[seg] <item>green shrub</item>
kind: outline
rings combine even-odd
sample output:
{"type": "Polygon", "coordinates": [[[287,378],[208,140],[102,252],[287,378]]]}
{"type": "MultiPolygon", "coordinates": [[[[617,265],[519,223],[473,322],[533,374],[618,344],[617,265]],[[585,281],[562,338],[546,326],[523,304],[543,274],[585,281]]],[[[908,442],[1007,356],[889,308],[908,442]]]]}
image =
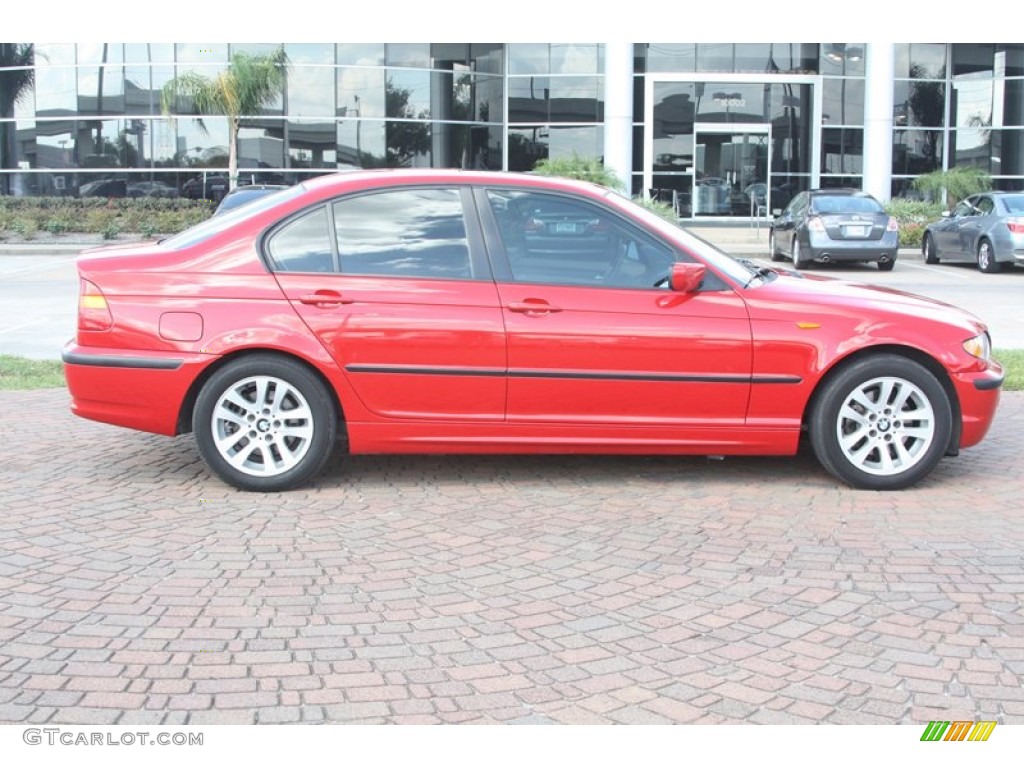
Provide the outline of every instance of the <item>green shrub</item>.
{"type": "Polygon", "coordinates": [[[937,171],[917,177],[913,182],[914,188],[928,195],[946,208],[952,208],[955,203],[973,194],[992,189],[992,180],[990,174],[982,169],[974,166],[957,166],[944,171],[937,171]]]}
{"type": "Polygon", "coordinates": [[[624,185],[614,171],[604,166],[603,162],[595,157],[582,157],[574,152],[572,157],[546,158],[538,161],[533,170],[538,175],[567,178],[591,182],[608,188],[620,191],[624,189],[624,185]]]}
{"type": "Polygon", "coordinates": [[[43,228],[49,233],[55,235],[70,231],[72,227],[71,221],[63,216],[51,216],[45,223],[43,228]]]}
{"type": "Polygon", "coordinates": [[[115,239],[121,232],[121,228],[119,222],[115,219],[110,219],[105,225],[102,231],[103,239],[115,239]]]}
{"type": "Polygon", "coordinates": [[[936,203],[898,199],[894,199],[886,204],[886,209],[889,214],[897,219],[899,226],[899,246],[907,248],[920,248],[925,226],[929,223],[939,219],[943,210],[943,206],[936,203]]]}
{"type": "Polygon", "coordinates": [[[55,235],[70,232],[102,235],[108,239],[124,232],[140,233],[150,236],[154,234],[173,234],[203,221],[212,214],[214,207],[209,201],[196,201],[187,199],[143,198],[112,199],[96,197],[77,198],[69,197],[24,197],[0,196],[0,237],[15,235],[24,239],[31,238],[39,229],[55,235]]]}
{"type": "Polygon", "coordinates": [[[31,239],[36,235],[37,227],[33,219],[27,216],[20,216],[14,219],[11,225],[11,229],[17,234],[24,239],[31,239]]]}
{"type": "Polygon", "coordinates": [[[669,222],[675,224],[679,224],[679,218],[670,204],[664,202],[638,196],[631,199],[638,205],[654,213],[669,222]]]}

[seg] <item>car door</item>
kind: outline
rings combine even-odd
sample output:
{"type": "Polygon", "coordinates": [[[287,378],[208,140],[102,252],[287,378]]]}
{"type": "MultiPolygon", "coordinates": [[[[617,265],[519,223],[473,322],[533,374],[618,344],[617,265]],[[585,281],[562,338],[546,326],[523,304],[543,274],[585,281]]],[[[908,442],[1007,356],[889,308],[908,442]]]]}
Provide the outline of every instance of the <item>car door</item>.
{"type": "Polygon", "coordinates": [[[806,211],[809,205],[809,195],[805,192],[801,192],[793,199],[776,222],[774,226],[776,247],[779,251],[791,257],[793,249],[792,244],[795,236],[804,219],[806,211]]]}
{"type": "Polygon", "coordinates": [[[973,259],[973,253],[971,245],[971,232],[977,228],[976,213],[974,205],[977,196],[972,196],[957,204],[949,216],[937,224],[934,231],[938,253],[942,258],[960,261],[973,259]]]}
{"type": "Polygon", "coordinates": [[[539,423],[575,428],[599,425],[690,428],[742,424],[749,398],[752,354],[750,325],[744,301],[719,278],[708,272],[704,291],[676,294],[660,283],[680,254],[621,215],[591,201],[547,191],[490,188],[477,191],[489,251],[492,255],[508,340],[508,422],[539,423]]]}
{"type": "Polygon", "coordinates": [[[475,216],[467,220],[464,206],[469,192],[450,187],[415,187],[354,194],[321,205],[283,223],[267,237],[265,249],[277,279],[294,308],[341,367],[363,405],[376,416],[390,419],[499,421],[504,418],[506,356],[503,319],[475,216]]]}

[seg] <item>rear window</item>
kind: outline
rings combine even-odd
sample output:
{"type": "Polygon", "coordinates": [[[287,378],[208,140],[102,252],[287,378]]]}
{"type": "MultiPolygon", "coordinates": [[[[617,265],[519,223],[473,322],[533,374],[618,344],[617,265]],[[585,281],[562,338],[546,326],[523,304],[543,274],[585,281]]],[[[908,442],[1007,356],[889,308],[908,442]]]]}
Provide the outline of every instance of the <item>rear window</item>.
{"type": "Polygon", "coordinates": [[[174,249],[186,248],[202,242],[228,229],[236,224],[273,207],[285,200],[300,196],[306,189],[300,184],[260,198],[223,214],[215,216],[176,235],[161,241],[163,246],[174,249]]]}
{"type": "Polygon", "coordinates": [[[1009,213],[1014,214],[1019,214],[1024,213],[1024,194],[1021,195],[1003,196],[1002,199],[1009,213]]]}
{"type": "Polygon", "coordinates": [[[855,196],[823,196],[812,198],[811,212],[822,214],[839,213],[858,213],[871,214],[885,212],[882,207],[874,198],[855,196]]]}

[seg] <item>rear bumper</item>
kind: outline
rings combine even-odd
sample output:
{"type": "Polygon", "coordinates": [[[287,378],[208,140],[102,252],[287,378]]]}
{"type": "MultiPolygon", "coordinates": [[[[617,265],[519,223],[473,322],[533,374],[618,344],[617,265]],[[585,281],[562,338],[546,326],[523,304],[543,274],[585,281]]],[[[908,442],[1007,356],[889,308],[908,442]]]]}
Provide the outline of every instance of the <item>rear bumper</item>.
{"type": "Polygon", "coordinates": [[[83,418],[133,429],[167,435],[176,435],[179,412],[189,388],[203,370],[217,358],[213,356],[144,351],[127,353],[123,350],[81,346],[70,341],[62,351],[66,379],[71,398],[71,409],[74,414],[83,418]]]}
{"type": "Polygon", "coordinates": [[[877,261],[884,258],[894,262],[897,258],[898,246],[898,234],[886,232],[880,240],[855,240],[849,241],[833,240],[826,235],[811,234],[807,248],[808,256],[813,259],[823,259],[827,257],[829,261],[877,261]]]}

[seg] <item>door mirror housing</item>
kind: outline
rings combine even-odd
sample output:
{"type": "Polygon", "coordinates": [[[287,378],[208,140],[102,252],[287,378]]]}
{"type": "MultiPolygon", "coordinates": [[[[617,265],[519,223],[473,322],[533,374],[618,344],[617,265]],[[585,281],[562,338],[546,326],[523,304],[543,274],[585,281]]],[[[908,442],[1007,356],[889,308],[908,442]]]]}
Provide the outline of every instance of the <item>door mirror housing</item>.
{"type": "Polygon", "coordinates": [[[705,276],[707,267],[703,264],[688,262],[677,262],[672,265],[670,283],[671,291],[685,293],[695,292],[700,286],[705,276]]]}

